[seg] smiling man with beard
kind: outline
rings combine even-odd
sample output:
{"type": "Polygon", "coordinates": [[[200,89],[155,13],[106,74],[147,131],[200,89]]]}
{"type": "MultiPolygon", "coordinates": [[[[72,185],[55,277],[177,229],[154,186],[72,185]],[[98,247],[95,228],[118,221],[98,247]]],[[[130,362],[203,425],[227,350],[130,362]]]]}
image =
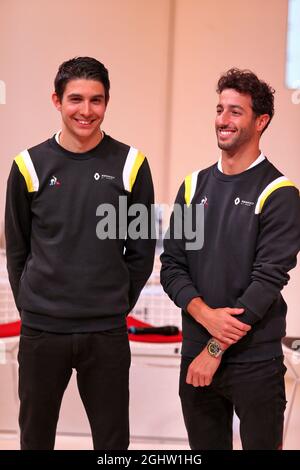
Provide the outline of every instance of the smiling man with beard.
{"type": "Polygon", "coordinates": [[[165,240],[162,261],[161,282],[168,295],[182,309],[183,339],[180,386],[180,394],[184,418],[191,448],[207,450],[218,449],[232,449],[232,422],[234,409],[240,419],[240,430],[243,449],[281,449],[285,406],[284,366],[281,340],[285,333],[287,306],[280,292],[289,280],[288,271],[296,266],[296,257],[300,247],[300,211],[299,192],[293,183],[274,167],[260,149],[260,139],[274,115],[274,90],[249,70],[230,69],[218,82],[217,92],[219,96],[215,125],[218,145],[222,152],[219,161],[210,167],[187,176],[179,190],[176,203],[193,209],[199,204],[204,204],[204,244],[201,250],[187,250],[185,239],[175,238],[176,224],[183,223],[172,214],[168,236],[165,240]]]}

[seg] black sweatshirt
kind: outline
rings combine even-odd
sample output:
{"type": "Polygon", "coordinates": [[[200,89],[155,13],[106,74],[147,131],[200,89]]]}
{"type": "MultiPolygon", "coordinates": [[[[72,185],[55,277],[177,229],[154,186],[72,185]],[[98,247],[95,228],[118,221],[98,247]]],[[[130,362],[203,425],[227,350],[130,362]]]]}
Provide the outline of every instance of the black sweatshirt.
{"type": "Polygon", "coordinates": [[[282,355],[281,339],[285,334],[286,304],[281,294],[282,289],[289,279],[288,271],[296,266],[296,257],[300,247],[300,202],[298,189],[274,167],[266,158],[264,161],[240,174],[234,175],[226,175],[219,171],[217,164],[187,177],[179,190],[176,202],[182,206],[187,203],[193,211],[197,204],[204,204],[204,242],[202,250],[186,251],[185,246],[186,239],[175,239],[173,229],[174,213],[171,218],[170,229],[170,239],[164,240],[164,252],[161,257],[162,264],[161,281],[165,291],[176,304],[182,308],[183,330],[183,355],[193,357],[199,354],[211,336],[207,330],[193,319],[186,311],[187,304],[194,298],[201,297],[211,308],[230,307],[245,308],[245,313],[234,317],[252,326],[251,331],[243,338],[225,352],[224,360],[230,362],[258,361],[282,355]]]}
{"type": "MultiPolygon", "coordinates": [[[[5,224],[8,274],[17,307],[21,312],[22,324],[45,331],[73,333],[105,330],[125,325],[126,314],[132,309],[153,268],[155,239],[134,239],[124,235],[115,239],[99,239],[95,232],[99,222],[104,221],[107,213],[97,213],[98,206],[103,203],[111,204],[115,211],[118,235],[119,223],[119,197],[123,196],[128,208],[135,203],[143,203],[149,210],[154,201],[153,187],[150,170],[146,158],[138,151],[105,135],[99,145],[85,153],[73,153],[60,146],[54,137],[18,155],[14,160],[8,181],[6,205],[5,224]]],[[[149,220],[142,219],[144,224],[150,228],[149,220]]],[[[123,217],[126,210],[123,202],[123,217]]],[[[133,216],[127,222],[132,222],[133,216]]]]}

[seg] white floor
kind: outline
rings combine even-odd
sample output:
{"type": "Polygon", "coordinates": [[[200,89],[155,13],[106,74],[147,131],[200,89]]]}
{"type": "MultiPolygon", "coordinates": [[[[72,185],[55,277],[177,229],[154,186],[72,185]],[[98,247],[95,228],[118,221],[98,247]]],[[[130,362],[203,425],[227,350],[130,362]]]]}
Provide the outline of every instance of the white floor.
{"type": "MultiPolygon", "coordinates": [[[[84,437],[70,436],[64,436],[58,435],[56,439],[55,450],[92,450],[92,442],[90,436],[84,437]]],[[[148,441],[149,442],[141,441],[133,441],[128,449],[133,450],[145,450],[168,449],[185,450],[189,449],[188,444],[175,444],[154,442],[148,441]]],[[[0,434],[0,450],[15,450],[19,449],[18,441],[15,436],[10,435],[0,434]]]]}
{"type": "MultiPolygon", "coordinates": [[[[284,447],[285,450],[300,450],[300,386],[298,388],[291,417],[284,447]]],[[[187,442],[173,440],[168,442],[148,439],[132,439],[130,447],[131,450],[158,450],[162,449],[177,450],[185,450],[189,449],[187,442]]],[[[92,442],[90,436],[57,435],[55,448],[58,450],[92,450],[92,442]]],[[[0,433],[0,450],[14,450],[19,449],[18,437],[14,434],[10,433],[11,434],[0,433]]],[[[292,381],[288,378],[286,381],[287,393],[288,400],[291,391],[292,381]]],[[[235,440],[234,445],[234,449],[240,449],[241,447],[239,440],[235,440]]]]}
{"type": "MultiPolygon", "coordinates": [[[[85,437],[81,436],[67,436],[57,435],[56,441],[55,450],[92,450],[92,439],[88,436],[85,437]]],[[[135,441],[137,442],[132,442],[129,449],[134,450],[142,450],[169,449],[184,450],[189,449],[189,445],[177,444],[170,444],[155,442],[135,441]]],[[[18,441],[16,437],[10,434],[0,434],[0,450],[19,450],[19,445],[18,441]]]]}

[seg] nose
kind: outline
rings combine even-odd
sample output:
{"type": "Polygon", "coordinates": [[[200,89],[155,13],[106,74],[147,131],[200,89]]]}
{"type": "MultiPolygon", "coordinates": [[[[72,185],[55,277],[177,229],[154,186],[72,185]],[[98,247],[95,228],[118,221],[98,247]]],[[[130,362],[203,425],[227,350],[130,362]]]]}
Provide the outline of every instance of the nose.
{"type": "Polygon", "coordinates": [[[87,117],[90,116],[91,112],[91,106],[89,101],[83,101],[81,104],[80,114],[83,116],[87,117]]]}
{"type": "Polygon", "coordinates": [[[229,115],[224,110],[217,115],[216,120],[217,125],[223,127],[227,126],[229,122],[229,115]]]}

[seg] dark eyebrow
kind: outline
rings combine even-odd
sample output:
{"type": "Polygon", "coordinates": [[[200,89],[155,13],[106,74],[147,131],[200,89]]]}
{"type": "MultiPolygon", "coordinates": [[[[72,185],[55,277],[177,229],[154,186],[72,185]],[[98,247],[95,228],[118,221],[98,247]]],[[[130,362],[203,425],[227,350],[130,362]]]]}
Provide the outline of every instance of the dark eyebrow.
{"type": "MultiPolygon", "coordinates": [[[[231,110],[234,109],[238,109],[242,111],[244,111],[244,108],[242,106],[238,105],[230,105],[228,106],[231,110]]],[[[223,108],[223,105],[222,104],[218,104],[216,107],[216,109],[223,108]]]]}
{"type": "MultiPolygon", "coordinates": [[[[80,94],[72,93],[68,95],[68,98],[82,98],[82,95],[80,94]]],[[[94,95],[90,98],[92,99],[99,98],[103,98],[104,100],[104,95],[102,94],[96,94],[98,95],[94,95]]]]}
{"type": "Polygon", "coordinates": [[[68,95],[68,98],[74,98],[74,97],[78,98],[82,97],[82,95],[74,93],[72,93],[68,95]]]}
{"type": "Polygon", "coordinates": [[[244,108],[242,106],[238,105],[229,105],[229,108],[232,109],[238,109],[244,111],[244,108]]]}

